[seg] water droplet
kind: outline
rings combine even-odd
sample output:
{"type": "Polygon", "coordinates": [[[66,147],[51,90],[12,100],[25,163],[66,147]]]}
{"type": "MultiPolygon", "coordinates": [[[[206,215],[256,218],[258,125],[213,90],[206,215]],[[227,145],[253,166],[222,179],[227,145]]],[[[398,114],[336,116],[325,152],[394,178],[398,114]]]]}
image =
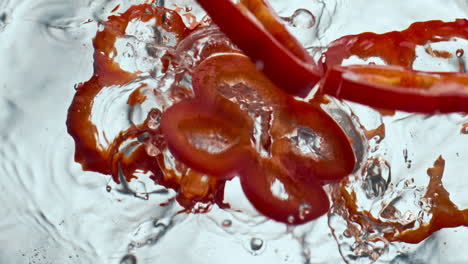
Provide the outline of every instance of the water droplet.
{"type": "Polygon", "coordinates": [[[311,205],[307,204],[301,204],[299,207],[299,217],[303,220],[305,219],[307,215],[311,213],[311,209],[312,209],[311,205]]]}
{"type": "Polygon", "coordinates": [[[378,158],[370,158],[364,166],[363,175],[364,180],[362,184],[362,188],[364,189],[365,193],[368,198],[372,198],[381,197],[385,193],[389,186],[391,179],[391,169],[389,165],[385,160],[378,158]]]}
{"type": "Polygon", "coordinates": [[[322,157],[322,141],[323,139],[319,136],[312,130],[310,128],[306,127],[299,126],[297,129],[297,136],[292,138],[296,143],[298,149],[305,155],[316,157],[322,157]]]}
{"type": "Polygon", "coordinates": [[[304,28],[310,28],[314,26],[315,24],[315,17],[309,10],[305,9],[297,9],[291,17],[290,19],[290,23],[293,27],[304,28]]]}
{"type": "Polygon", "coordinates": [[[128,245],[128,249],[129,251],[134,249],[135,248],[135,244],[131,243],[128,245]]]}
{"type": "Polygon", "coordinates": [[[161,114],[161,110],[157,109],[158,108],[153,108],[148,114],[148,126],[149,128],[154,130],[158,128],[160,123],[161,114]]]}
{"type": "Polygon", "coordinates": [[[120,262],[120,264],[137,264],[137,260],[135,256],[130,254],[129,254],[125,256],[124,256],[120,262]]]}
{"type": "Polygon", "coordinates": [[[232,221],[228,219],[227,219],[223,221],[222,224],[223,227],[231,227],[232,225],[232,221]]]}
{"type": "Polygon", "coordinates": [[[460,58],[461,57],[464,55],[464,50],[462,49],[457,49],[456,52],[456,56],[460,58]]]}
{"type": "Polygon", "coordinates": [[[259,238],[252,238],[250,242],[250,246],[253,251],[257,251],[261,249],[263,245],[263,240],[259,238]]]}
{"type": "Polygon", "coordinates": [[[152,144],[146,144],[145,147],[147,154],[152,157],[156,157],[159,153],[160,155],[160,150],[155,146],[152,144]]]}

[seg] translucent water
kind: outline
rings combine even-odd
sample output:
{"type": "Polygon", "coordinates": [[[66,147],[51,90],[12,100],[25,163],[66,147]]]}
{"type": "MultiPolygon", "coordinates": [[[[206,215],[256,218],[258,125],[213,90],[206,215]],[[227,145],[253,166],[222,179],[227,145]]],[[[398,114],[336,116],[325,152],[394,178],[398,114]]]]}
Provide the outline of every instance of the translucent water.
{"type": "MultiPolygon", "coordinates": [[[[446,161],[443,181],[452,201],[462,209],[468,207],[468,181],[468,135],[462,132],[468,122],[468,117],[460,114],[428,116],[397,113],[393,116],[385,116],[364,106],[345,102],[328,110],[343,124],[358,123],[367,131],[385,125],[385,133],[372,136],[361,151],[362,161],[345,190],[355,190],[359,207],[383,222],[374,226],[372,221],[357,222],[336,200],[330,214],[305,225],[293,227],[271,221],[256,212],[243,194],[237,179],[227,183],[225,199],[233,208],[225,211],[213,205],[207,214],[178,213],[182,208],[173,200],[175,193],[142,178],[128,186],[117,185],[107,176],[85,171],[74,160],[74,144],[65,125],[67,110],[75,93],[74,85],[89,79],[93,72],[92,42],[101,21],[105,21],[109,15],[123,12],[130,6],[144,1],[96,0],[0,0],[0,263],[74,264],[185,263],[195,264],[218,263],[373,263],[462,263],[468,258],[467,229],[463,227],[441,230],[419,244],[387,241],[383,234],[395,223],[405,224],[422,223],[430,217],[425,209],[431,204],[423,198],[429,179],[426,173],[440,154],[446,161]]],[[[413,22],[436,19],[450,20],[468,17],[468,3],[464,0],[371,1],[367,0],[273,0],[272,4],[289,28],[312,53],[320,54],[326,44],[340,36],[368,31],[381,32],[404,29],[413,22]]],[[[139,23],[130,27],[127,37],[119,41],[120,57],[116,58],[126,69],[153,72],[137,83],[147,82],[163,91],[170,85],[172,76],[163,76],[154,57],[161,56],[162,44],[174,41],[169,34],[158,34],[146,25],[139,23]]],[[[97,103],[93,120],[104,128],[99,140],[103,145],[120,131],[127,121],[126,116],[115,115],[124,104],[121,100],[137,84],[129,83],[127,89],[103,91],[97,103]]],[[[444,59],[429,57],[422,46],[415,64],[416,69],[454,70],[458,58],[444,59]]],[[[187,25],[205,14],[192,0],[160,0],[156,3],[173,9],[175,4],[191,16],[183,16],[187,25]]],[[[168,101],[164,94],[154,94],[155,105],[144,105],[134,110],[131,120],[138,124],[152,108],[157,129],[160,110],[168,101]]],[[[452,53],[461,48],[468,52],[468,42],[463,39],[456,42],[435,44],[433,49],[445,49],[452,53]]],[[[298,139],[301,144],[316,143],[305,131],[298,139]]],[[[314,145],[305,149],[311,153],[315,151],[314,145]]],[[[189,69],[194,61],[186,60],[189,69]]],[[[329,186],[330,194],[337,186],[329,186]]],[[[355,62],[353,57],[345,63],[355,62]]]]}

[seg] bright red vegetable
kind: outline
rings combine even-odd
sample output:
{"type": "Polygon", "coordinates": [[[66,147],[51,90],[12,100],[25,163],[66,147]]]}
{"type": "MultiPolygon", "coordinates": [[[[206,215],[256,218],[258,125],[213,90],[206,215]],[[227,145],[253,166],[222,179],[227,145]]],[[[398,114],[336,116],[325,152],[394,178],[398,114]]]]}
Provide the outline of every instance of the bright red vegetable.
{"type": "MultiPolygon", "coordinates": [[[[241,54],[228,41],[208,42],[200,51],[195,70],[190,69],[182,74],[191,75],[194,98],[189,88],[179,86],[178,80],[185,76],[178,75],[167,97],[182,93],[173,106],[163,105],[160,125],[149,125],[150,118],[121,132],[106,148],[98,144],[96,128],[91,121],[93,100],[104,86],[123,85],[137,78],[139,73],[126,72],[113,60],[116,40],[124,35],[129,21],[136,19],[150,22],[154,17],[156,26],[174,34],[177,44],[163,56],[164,70],[178,67],[177,55],[191,49],[198,36],[190,35],[200,24],[193,24],[194,28],[188,29],[176,12],[148,4],[133,7],[119,16],[111,16],[94,40],[95,54],[95,73],[89,81],[79,86],[69,112],[67,126],[76,143],[76,159],[85,169],[113,175],[115,182],[120,182],[122,172],[127,182],[136,177],[134,172],[148,172],[156,184],[160,184],[178,191],[177,201],[189,211],[198,203],[215,203],[222,208],[224,183],[235,175],[239,175],[244,192],[255,207],[263,214],[275,220],[292,224],[300,224],[315,219],[328,211],[329,201],[321,185],[340,180],[352,173],[356,161],[349,139],[336,122],[320,108],[318,100],[308,103],[297,100],[293,96],[306,96],[312,87],[322,79],[318,94],[327,94],[372,106],[416,112],[441,112],[468,111],[468,76],[460,73],[430,73],[392,66],[339,66],[343,59],[356,55],[362,58],[378,56],[388,63],[410,67],[415,57],[415,46],[457,37],[467,38],[468,19],[459,19],[454,22],[433,21],[416,23],[406,31],[381,34],[367,33],[344,37],[332,43],[324,56],[327,60],[318,66],[307,52],[287,30],[264,0],[241,0],[238,6],[227,0],[198,0],[222,30],[248,57],[241,54]],[[176,168],[167,165],[163,151],[176,157],[176,168]],[[261,122],[262,136],[255,138],[254,132],[254,122],[261,122]],[[408,45],[400,49],[402,42],[408,45]]],[[[351,194],[347,197],[344,189],[343,202],[351,212],[359,213],[351,194]]],[[[148,97],[133,92],[128,104],[132,107],[145,101],[148,97]]],[[[461,220],[453,224],[437,223],[437,228],[460,225],[461,220]]]]}
{"type": "Polygon", "coordinates": [[[245,194],[259,212],[272,219],[282,222],[292,224],[301,224],[317,218],[326,213],[329,208],[329,201],[327,195],[313,175],[309,175],[307,182],[302,179],[298,179],[294,177],[295,171],[289,170],[285,168],[273,160],[263,159],[253,160],[241,171],[241,183],[245,194]]]}
{"type": "Polygon", "coordinates": [[[161,126],[162,132],[172,153],[175,157],[195,170],[224,179],[229,179],[233,177],[246,160],[251,157],[250,148],[250,132],[252,129],[252,122],[240,112],[236,105],[221,97],[217,97],[218,101],[212,104],[206,104],[199,100],[188,100],[175,104],[164,112],[161,118],[161,126]]]}
{"type": "MultiPolygon", "coordinates": [[[[441,78],[450,85],[437,85],[425,90],[424,94],[414,90],[420,88],[424,88],[425,82],[432,80],[423,78],[424,73],[401,70],[399,74],[405,78],[411,78],[421,80],[412,82],[412,89],[404,89],[409,85],[402,82],[396,83],[383,89],[382,83],[370,81],[368,76],[358,76],[359,72],[345,67],[333,68],[337,63],[354,54],[367,58],[371,56],[381,56],[389,63],[407,66],[411,65],[415,56],[415,50],[416,44],[424,44],[430,41],[442,41],[456,36],[466,38],[468,34],[468,19],[459,19],[454,22],[433,21],[427,24],[417,23],[405,32],[392,32],[381,35],[373,33],[365,33],[355,36],[345,37],[334,42],[324,56],[331,61],[324,65],[330,73],[325,74],[325,84],[320,91],[336,97],[374,106],[392,109],[427,113],[438,112],[450,112],[467,111],[468,94],[464,92],[468,84],[449,74],[441,78]],[[403,42],[410,45],[403,49],[399,49],[403,42]],[[367,45],[359,45],[361,38],[367,45]],[[397,55],[395,50],[400,51],[397,55]]],[[[237,45],[256,63],[261,62],[261,70],[279,87],[293,95],[305,96],[319,80],[323,70],[307,55],[303,55],[304,49],[299,47],[297,41],[284,28],[278,21],[272,10],[261,0],[242,0],[239,6],[234,5],[230,0],[197,0],[228,37],[237,45]]],[[[385,68],[376,67],[374,76],[389,74],[395,75],[396,70],[389,68],[387,74],[385,68]]]]}
{"type": "Polygon", "coordinates": [[[378,66],[356,65],[357,66],[339,67],[334,67],[328,71],[321,88],[321,92],[341,98],[376,107],[414,112],[430,113],[437,112],[445,113],[454,112],[468,112],[468,75],[461,73],[433,73],[409,70],[401,67],[378,66]]]}
{"type": "Polygon", "coordinates": [[[320,79],[322,75],[322,70],[308,54],[305,50],[298,42],[284,27],[278,20],[268,6],[262,1],[241,1],[241,5],[237,6],[229,0],[197,0],[198,3],[207,11],[211,18],[232,41],[235,44],[247,55],[251,58],[258,68],[262,70],[276,85],[291,94],[303,97],[307,96],[310,91],[320,79]]]}
{"type": "Polygon", "coordinates": [[[220,179],[230,179],[235,172],[240,176],[243,189],[251,202],[259,211],[273,219],[292,224],[300,224],[319,217],[327,211],[329,204],[328,199],[321,186],[325,182],[338,180],[350,174],[354,169],[355,157],[347,136],[332,118],[319,107],[302,101],[298,101],[271,83],[252,63],[248,58],[240,54],[224,54],[209,57],[196,68],[192,76],[192,84],[196,98],[178,103],[166,110],[161,119],[161,128],[170,150],[180,160],[197,171],[216,176],[220,179]],[[271,135],[261,145],[271,157],[261,157],[251,142],[253,131],[252,118],[270,112],[272,123],[269,131],[262,132],[271,135]],[[212,152],[198,148],[193,144],[202,144],[207,142],[203,147],[213,148],[218,147],[219,151],[212,152]],[[228,146],[221,149],[217,146],[219,141],[228,146]],[[189,139],[191,135],[198,135],[191,143],[189,139]],[[270,110],[261,110],[265,106],[270,110]]]}
{"type": "MultiPolygon", "coordinates": [[[[352,173],[355,165],[355,157],[348,138],[343,131],[330,116],[321,109],[313,105],[299,101],[291,100],[286,111],[279,116],[281,126],[287,129],[282,133],[289,133],[294,130],[298,138],[292,139],[278,136],[278,140],[273,143],[272,150],[272,155],[278,157],[285,166],[294,170],[296,175],[303,178],[306,182],[308,175],[313,175],[319,180],[323,182],[334,181],[339,180],[352,173]],[[301,151],[301,147],[306,149],[301,151]]],[[[277,131],[272,131],[273,135],[277,131]]]]}

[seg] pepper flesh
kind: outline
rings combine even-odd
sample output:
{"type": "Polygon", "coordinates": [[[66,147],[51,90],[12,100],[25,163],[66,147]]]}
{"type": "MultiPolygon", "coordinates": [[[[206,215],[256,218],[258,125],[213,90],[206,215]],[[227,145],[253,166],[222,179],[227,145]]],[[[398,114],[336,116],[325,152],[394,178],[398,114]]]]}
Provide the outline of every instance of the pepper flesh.
{"type": "MultiPolygon", "coordinates": [[[[424,97],[413,89],[401,89],[406,85],[402,84],[383,87],[380,83],[371,81],[360,73],[351,70],[347,71],[345,67],[336,68],[336,64],[352,54],[352,49],[339,50],[341,43],[353,45],[347,37],[334,43],[328,55],[333,62],[322,65],[328,70],[324,75],[321,67],[307,57],[301,57],[302,51],[297,46],[297,42],[275,18],[273,11],[261,0],[243,0],[238,7],[229,0],[196,0],[205,9],[213,20],[232,41],[237,45],[256,63],[260,62],[262,71],[279,87],[291,94],[301,96],[306,96],[323,75],[326,85],[321,87],[320,92],[326,93],[341,99],[345,99],[373,106],[382,107],[391,109],[426,113],[443,112],[468,112],[468,93],[462,91],[466,90],[467,84],[458,78],[453,78],[450,74],[445,76],[444,81],[451,84],[445,87],[441,86],[426,90],[424,97]],[[348,75],[338,74],[342,72],[354,72],[355,79],[368,81],[351,81],[348,75]],[[367,94],[357,96],[357,89],[367,94]],[[387,95],[393,99],[387,101],[387,95]]],[[[454,22],[435,21],[431,24],[441,37],[436,39],[433,34],[406,35],[395,32],[390,33],[399,36],[392,39],[407,38],[412,45],[403,58],[387,58],[389,52],[384,49],[382,54],[388,62],[409,66],[414,58],[414,49],[416,44],[425,43],[432,40],[437,41],[445,40],[456,36],[466,38],[468,34],[467,19],[458,19],[454,22]]],[[[405,69],[405,75],[414,78],[424,79],[424,73],[413,72],[405,69]]],[[[375,53],[380,54],[379,49],[373,48],[362,52],[368,57],[375,53]]],[[[375,33],[363,33],[372,35],[377,41],[386,41],[385,37],[380,38],[375,33]]],[[[419,82],[413,82],[413,88],[419,88],[426,80],[419,82]]],[[[376,68],[384,75],[386,68],[376,68]]],[[[424,24],[417,24],[415,28],[424,27],[424,24]]],[[[359,37],[355,37],[354,42],[359,41],[359,37]]],[[[359,51],[359,47],[351,46],[359,51]]],[[[387,69],[390,73],[392,68],[387,69]]],[[[363,39],[368,40],[364,35],[363,39]]]]}
{"type": "Polygon", "coordinates": [[[262,70],[277,86],[283,89],[288,93],[296,96],[305,97],[320,79],[322,75],[322,70],[313,60],[299,43],[277,20],[270,9],[260,1],[241,1],[241,5],[237,6],[229,0],[197,0],[198,3],[207,11],[211,18],[230,39],[235,44],[247,55],[251,58],[258,68],[262,70]],[[277,30],[273,32],[268,31],[276,29],[279,24],[282,30],[277,30]],[[256,15],[261,18],[256,20],[256,15]],[[254,12],[250,12],[251,8],[254,12]],[[243,5],[245,2],[247,6],[243,5]]]}
{"type": "Polygon", "coordinates": [[[399,110],[410,112],[431,113],[437,112],[441,113],[460,112],[468,112],[468,75],[461,73],[449,73],[445,72],[433,73],[410,70],[400,67],[358,65],[345,67],[334,67],[328,71],[321,86],[321,92],[341,98],[375,107],[399,110]]]}
{"type": "Polygon", "coordinates": [[[177,158],[198,171],[215,176],[220,179],[227,180],[232,178],[233,174],[239,175],[244,192],[254,207],[263,214],[275,220],[291,224],[301,224],[321,216],[329,209],[329,199],[320,185],[341,179],[353,171],[356,159],[347,136],[335,121],[323,110],[318,106],[297,100],[274,85],[256,68],[246,56],[239,54],[223,54],[210,56],[196,68],[192,75],[192,84],[196,98],[178,103],[166,110],[161,119],[161,128],[169,147],[177,158]],[[269,134],[269,139],[262,143],[260,147],[269,153],[267,158],[259,154],[259,150],[251,144],[253,131],[252,120],[255,116],[261,116],[263,111],[272,112],[271,125],[268,131],[262,132],[269,134]],[[217,134],[225,135],[231,146],[215,153],[197,149],[194,142],[187,141],[187,134],[201,134],[205,139],[217,134]],[[315,142],[314,149],[305,151],[300,148],[304,137],[315,142]],[[298,130],[307,130],[309,134],[302,135],[298,130]],[[290,134],[297,134],[291,139],[290,134]],[[265,106],[271,110],[263,110],[265,106]]]}

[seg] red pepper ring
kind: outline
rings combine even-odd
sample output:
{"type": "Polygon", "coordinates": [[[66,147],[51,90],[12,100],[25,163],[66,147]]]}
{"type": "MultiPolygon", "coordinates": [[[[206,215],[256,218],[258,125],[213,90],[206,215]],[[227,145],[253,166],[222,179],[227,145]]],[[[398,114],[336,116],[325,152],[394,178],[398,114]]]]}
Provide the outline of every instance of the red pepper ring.
{"type": "Polygon", "coordinates": [[[236,45],[250,58],[251,58],[258,68],[279,87],[288,93],[294,95],[304,97],[308,95],[310,91],[320,79],[323,73],[321,68],[316,65],[313,61],[302,56],[297,56],[299,47],[297,46],[293,51],[289,50],[291,43],[297,43],[293,36],[289,34],[286,30],[272,34],[268,30],[274,28],[270,25],[261,25],[262,21],[267,23],[267,19],[255,19],[255,14],[248,11],[249,10],[241,5],[239,7],[229,0],[196,0],[205,9],[212,19],[231,40],[236,45]],[[282,36],[280,39],[277,34],[282,36]],[[289,39],[290,41],[284,42],[289,39]]]}
{"type": "Polygon", "coordinates": [[[245,55],[232,53],[212,56],[200,63],[192,75],[192,86],[197,97],[201,100],[209,103],[220,95],[229,99],[239,99],[238,97],[242,97],[241,99],[252,100],[261,100],[268,103],[268,105],[277,107],[286,103],[286,99],[290,96],[285,93],[274,85],[269,79],[265,77],[245,55]],[[239,90],[232,87],[237,85],[242,85],[239,90]]]}
{"type": "Polygon", "coordinates": [[[319,91],[336,97],[379,108],[385,108],[410,112],[431,113],[468,112],[468,75],[463,73],[445,72],[436,73],[416,71],[396,66],[383,66],[356,65],[344,67],[334,67],[328,71],[319,91]]]}
{"type": "Polygon", "coordinates": [[[272,155],[280,160],[284,166],[295,171],[295,177],[304,177],[313,174],[315,178],[325,183],[342,179],[352,173],[355,167],[356,159],[348,137],[339,125],[324,111],[319,107],[300,101],[291,100],[287,113],[282,113],[278,119],[290,121],[283,121],[277,122],[282,126],[287,126],[277,131],[273,131],[272,134],[275,138],[277,133],[282,134],[281,130],[287,130],[285,134],[289,134],[293,128],[297,134],[292,138],[282,138],[275,140],[272,146],[272,155]]]}
{"type": "Polygon", "coordinates": [[[310,177],[311,180],[305,189],[304,183],[291,176],[294,172],[288,170],[270,159],[252,159],[250,162],[245,164],[245,168],[240,173],[241,185],[246,196],[257,210],[264,215],[274,220],[285,223],[296,225],[302,224],[315,219],[325,214],[329,209],[329,202],[328,197],[318,182],[312,182],[314,176],[310,177]]]}
{"type": "MultiPolygon", "coordinates": [[[[327,181],[340,179],[350,174],[355,166],[355,156],[346,135],[338,124],[324,111],[320,107],[296,100],[283,92],[275,86],[257,70],[247,57],[237,54],[224,54],[210,57],[201,63],[192,75],[193,88],[197,97],[205,103],[211,104],[221,95],[229,99],[235,96],[239,96],[255,101],[261,100],[273,107],[274,119],[271,135],[273,140],[283,142],[275,142],[273,151],[281,152],[284,161],[293,167],[302,167],[302,171],[310,170],[307,174],[313,174],[322,181],[327,181]],[[284,135],[289,134],[297,130],[303,131],[306,129],[310,130],[309,136],[313,136],[320,148],[317,153],[302,153],[291,140],[282,139],[284,135]],[[231,86],[243,84],[243,87],[236,89],[231,86]]],[[[308,141],[308,145],[314,144],[308,141]]],[[[302,172],[297,173],[302,175],[302,172]]]]}
{"type": "Polygon", "coordinates": [[[250,132],[252,128],[251,120],[246,117],[234,104],[224,98],[218,97],[222,102],[211,105],[204,104],[196,99],[192,99],[180,102],[170,107],[162,114],[161,121],[161,129],[170,151],[176,158],[184,163],[192,169],[223,179],[231,179],[243,164],[247,160],[252,159],[250,137],[250,132]]]}
{"type": "Polygon", "coordinates": [[[279,17],[277,17],[273,9],[266,1],[252,0],[240,0],[241,6],[247,8],[255,17],[275,39],[279,41],[282,45],[301,60],[301,61],[310,63],[315,65],[315,62],[308,52],[305,50],[300,42],[288,32],[287,28],[282,24],[279,17]]]}

